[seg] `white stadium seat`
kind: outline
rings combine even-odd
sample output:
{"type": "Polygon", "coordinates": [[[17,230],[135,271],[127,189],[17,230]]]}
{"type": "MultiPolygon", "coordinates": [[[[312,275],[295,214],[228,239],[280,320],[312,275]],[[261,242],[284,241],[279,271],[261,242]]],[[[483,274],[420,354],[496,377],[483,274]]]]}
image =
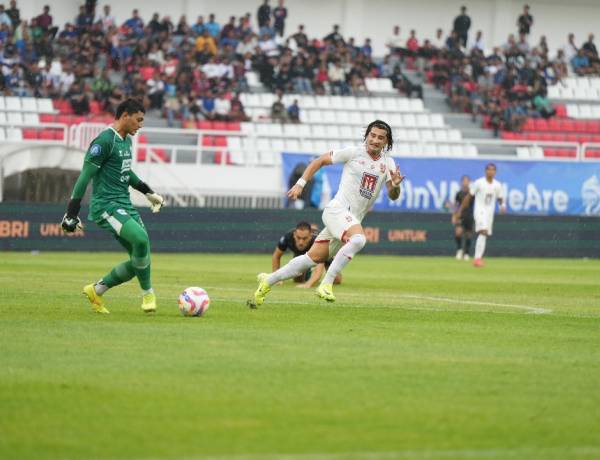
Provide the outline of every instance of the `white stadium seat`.
{"type": "Polygon", "coordinates": [[[2,127],[0,127],[0,141],[2,141],[6,140],[6,132],[4,128],[2,127]]]}
{"type": "Polygon", "coordinates": [[[22,136],[22,130],[19,128],[7,128],[6,133],[6,140],[11,141],[22,141],[23,137],[22,136]]]}
{"type": "Polygon", "coordinates": [[[14,97],[8,96],[6,97],[5,98],[5,110],[10,111],[20,111],[21,109],[21,101],[19,97],[14,97]]]}
{"type": "Polygon", "coordinates": [[[19,112],[8,112],[7,117],[7,123],[18,124],[22,124],[23,122],[23,117],[21,113],[19,112]]]}
{"type": "Polygon", "coordinates": [[[21,98],[21,110],[28,112],[36,112],[38,111],[36,99],[33,97],[25,97],[21,98]]]}
{"type": "Polygon", "coordinates": [[[38,125],[40,121],[39,122],[39,117],[37,113],[25,113],[23,117],[23,123],[29,125],[38,125]]]}

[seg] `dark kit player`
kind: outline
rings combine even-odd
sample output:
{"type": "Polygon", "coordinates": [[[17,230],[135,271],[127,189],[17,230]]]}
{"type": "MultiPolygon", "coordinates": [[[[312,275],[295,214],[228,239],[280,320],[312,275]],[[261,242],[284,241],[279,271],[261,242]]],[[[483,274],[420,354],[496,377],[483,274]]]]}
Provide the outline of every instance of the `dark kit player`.
{"type": "MultiPolygon", "coordinates": [[[[452,219],[452,223],[455,227],[456,255],[456,260],[469,260],[470,250],[474,224],[473,209],[475,200],[471,200],[469,204],[465,209],[461,209],[461,213],[457,216],[453,212],[452,219]],[[464,247],[463,244],[463,237],[464,239],[464,247]]],[[[460,209],[465,196],[469,194],[470,179],[467,175],[461,177],[461,190],[456,193],[454,208],[456,210],[460,209]]]]}

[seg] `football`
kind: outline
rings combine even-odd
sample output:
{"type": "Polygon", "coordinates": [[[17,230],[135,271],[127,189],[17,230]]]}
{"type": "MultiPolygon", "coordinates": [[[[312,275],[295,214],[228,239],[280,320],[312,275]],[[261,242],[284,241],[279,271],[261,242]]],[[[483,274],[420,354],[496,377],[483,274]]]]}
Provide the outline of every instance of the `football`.
{"type": "Polygon", "coordinates": [[[184,316],[202,316],[206,311],[209,308],[210,302],[209,296],[205,290],[199,287],[189,287],[180,294],[178,301],[179,309],[184,316]]]}

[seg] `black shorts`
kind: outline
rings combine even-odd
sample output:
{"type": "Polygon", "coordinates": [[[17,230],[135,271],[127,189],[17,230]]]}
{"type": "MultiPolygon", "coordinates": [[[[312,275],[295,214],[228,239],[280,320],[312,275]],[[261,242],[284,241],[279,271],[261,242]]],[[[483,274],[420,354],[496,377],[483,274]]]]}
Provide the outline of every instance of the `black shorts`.
{"type": "Polygon", "coordinates": [[[474,225],[474,219],[471,215],[466,217],[461,217],[461,218],[458,225],[465,229],[463,230],[468,232],[473,231],[474,225]]]}

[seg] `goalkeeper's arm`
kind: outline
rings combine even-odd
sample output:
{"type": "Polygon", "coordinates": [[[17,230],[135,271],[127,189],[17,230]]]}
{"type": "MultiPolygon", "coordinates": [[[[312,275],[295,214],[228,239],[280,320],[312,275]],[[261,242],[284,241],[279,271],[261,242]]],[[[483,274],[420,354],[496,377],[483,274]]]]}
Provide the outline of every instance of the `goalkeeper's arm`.
{"type": "Polygon", "coordinates": [[[164,203],[163,197],[156,193],[144,182],[132,171],[130,171],[129,185],[133,188],[140,192],[144,194],[150,203],[152,212],[155,213],[159,212],[164,203]]]}
{"type": "Polygon", "coordinates": [[[78,216],[80,209],[82,199],[89,183],[98,171],[98,167],[88,162],[84,162],[84,165],[72,191],[71,198],[68,204],[66,213],[63,217],[61,224],[64,231],[68,233],[71,233],[78,229],[83,227],[81,221],[78,216]]]}

